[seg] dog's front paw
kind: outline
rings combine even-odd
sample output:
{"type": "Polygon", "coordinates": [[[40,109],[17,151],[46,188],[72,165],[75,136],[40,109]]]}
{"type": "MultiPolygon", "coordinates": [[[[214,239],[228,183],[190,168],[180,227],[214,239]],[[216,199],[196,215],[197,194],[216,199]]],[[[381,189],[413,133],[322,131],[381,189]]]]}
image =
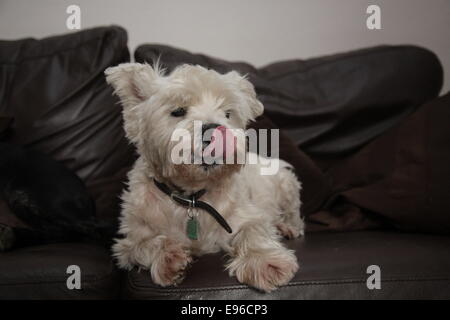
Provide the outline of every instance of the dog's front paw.
{"type": "Polygon", "coordinates": [[[281,223],[276,224],[276,226],[280,235],[287,239],[294,239],[304,234],[303,227],[301,226],[294,226],[283,222],[279,222],[281,223]]]}
{"type": "Polygon", "coordinates": [[[264,251],[252,253],[249,252],[247,255],[233,259],[227,268],[229,269],[231,276],[235,275],[237,277],[238,281],[249,285],[266,292],[270,292],[280,286],[287,284],[293,277],[298,270],[298,264],[295,255],[290,251],[286,249],[279,249],[275,250],[270,250],[270,252],[264,252],[264,251]]]}
{"type": "Polygon", "coordinates": [[[182,247],[179,243],[167,240],[160,254],[159,258],[151,267],[152,280],[157,284],[164,286],[176,285],[184,279],[186,269],[192,261],[191,255],[188,250],[182,247]]]}

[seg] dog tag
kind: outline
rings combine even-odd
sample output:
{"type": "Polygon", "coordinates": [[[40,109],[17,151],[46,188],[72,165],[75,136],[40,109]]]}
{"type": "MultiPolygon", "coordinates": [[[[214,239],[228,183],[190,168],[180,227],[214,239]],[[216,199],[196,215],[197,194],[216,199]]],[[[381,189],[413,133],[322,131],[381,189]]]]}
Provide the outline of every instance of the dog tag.
{"type": "Polygon", "coordinates": [[[188,219],[187,226],[187,234],[190,240],[197,240],[198,238],[198,222],[196,217],[191,217],[188,219]]]}

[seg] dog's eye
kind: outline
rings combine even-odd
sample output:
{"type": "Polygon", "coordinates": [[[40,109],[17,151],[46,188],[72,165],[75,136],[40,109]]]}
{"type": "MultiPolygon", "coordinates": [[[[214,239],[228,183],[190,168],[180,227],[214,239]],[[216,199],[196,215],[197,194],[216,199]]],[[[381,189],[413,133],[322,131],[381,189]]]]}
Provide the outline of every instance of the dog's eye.
{"type": "Polygon", "coordinates": [[[180,107],[175,110],[171,112],[171,116],[176,117],[181,117],[185,115],[186,115],[187,112],[185,108],[180,107]]]}
{"type": "Polygon", "coordinates": [[[231,111],[226,111],[225,114],[226,118],[228,118],[229,119],[231,115],[231,111]]]}

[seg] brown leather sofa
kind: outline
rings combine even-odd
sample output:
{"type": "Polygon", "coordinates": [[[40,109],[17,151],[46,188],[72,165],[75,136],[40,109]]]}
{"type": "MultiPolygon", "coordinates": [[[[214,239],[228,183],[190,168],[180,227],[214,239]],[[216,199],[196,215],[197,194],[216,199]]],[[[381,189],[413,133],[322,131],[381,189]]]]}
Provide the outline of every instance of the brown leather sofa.
{"type": "MultiPolygon", "coordinates": [[[[300,264],[300,270],[289,284],[270,294],[262,293],[239,283],[225,272],[223,255],[218,254],[201,257],[194,264],[182,284],[177,287],[163,288],[153,284],[148,272],[135,270],[128,272],[119,271],[114,265],[108,248],[86,243],[66,243],[20,248],[0,254],[0,299],[413,299],[450,299],[450,235],[400,231],[380,217],[370,217],[371,224],[340,224],[341,228],[334,228],[318,218],[314,219],[314,213],[327,207],[333,183],[327,174],[329,168],[342,161],[390,128],[397,126],[421,105],[437,97],[442,84],[442,69],[436,57],[426,50],[414,47],[383,47],[303,61],[299,60],[275,63],[259,69],[245,63],[232,63],[163,46],[143,44],[135,53],[136,61],[149,61],[162,53],[162,60],[169,69],[180,63],[198,63],[222,72],[233,68],[248,74],[266,108],[268,117],[283,130],[292,145],[300,147],[316,168],[300,175],[304,177],[304,212],[307,216],[308,232],[304,238],[285,242],[296,251],[300,264]],[[69,265],[78,265],[82,273],[81,289],[69,290],[66,284],[69,265]],[[371,265],[378,265],[381,271],[381,289],[368,289],[366,282],[369,276],[366,269],[371,265]],[[385,68],[386,61],[393,61],[393,68],[385,68]],[[419,69],[411,70],[410,65],[421,65],[419,69]]],[[[119,197],[128,170],[135,158],[134,150],[127,142],[123,134],[120,108],[104,80],[104,68],[129,60],[126,31],[119,27],[105,27],[39,40],[0,41],[0,113],[14,118],[12,142],[45,152],[64,164],[82,178],[96,202],[97,215],[100,219],[115,221],[119,212],[119,197]]],[[[340,212],[335,218],[349,218],[340,212]]],[[[0,215],[8,208],[0,205],[0,215]]],[[[292,157],[296,151],[291,150],[286,157],[292,157]]]]}

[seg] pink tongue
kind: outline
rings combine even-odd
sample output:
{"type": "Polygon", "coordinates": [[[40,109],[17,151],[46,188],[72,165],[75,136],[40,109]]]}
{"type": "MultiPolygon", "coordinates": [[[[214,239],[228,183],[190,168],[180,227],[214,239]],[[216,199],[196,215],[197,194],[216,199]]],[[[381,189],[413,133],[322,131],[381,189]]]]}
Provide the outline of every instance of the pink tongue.
{"type": "Polygon", "coordinates": [[[213,149],[215,153],[214,156],[217,157],[221,157],[225,158],[228,154],[233,155],[236,150],[236,138],[233,134],[231,130],[228,129],[224,126],[220,126],[215,128],[211,136],[211,144],[206,148],[210,153],[213,149]]]}

